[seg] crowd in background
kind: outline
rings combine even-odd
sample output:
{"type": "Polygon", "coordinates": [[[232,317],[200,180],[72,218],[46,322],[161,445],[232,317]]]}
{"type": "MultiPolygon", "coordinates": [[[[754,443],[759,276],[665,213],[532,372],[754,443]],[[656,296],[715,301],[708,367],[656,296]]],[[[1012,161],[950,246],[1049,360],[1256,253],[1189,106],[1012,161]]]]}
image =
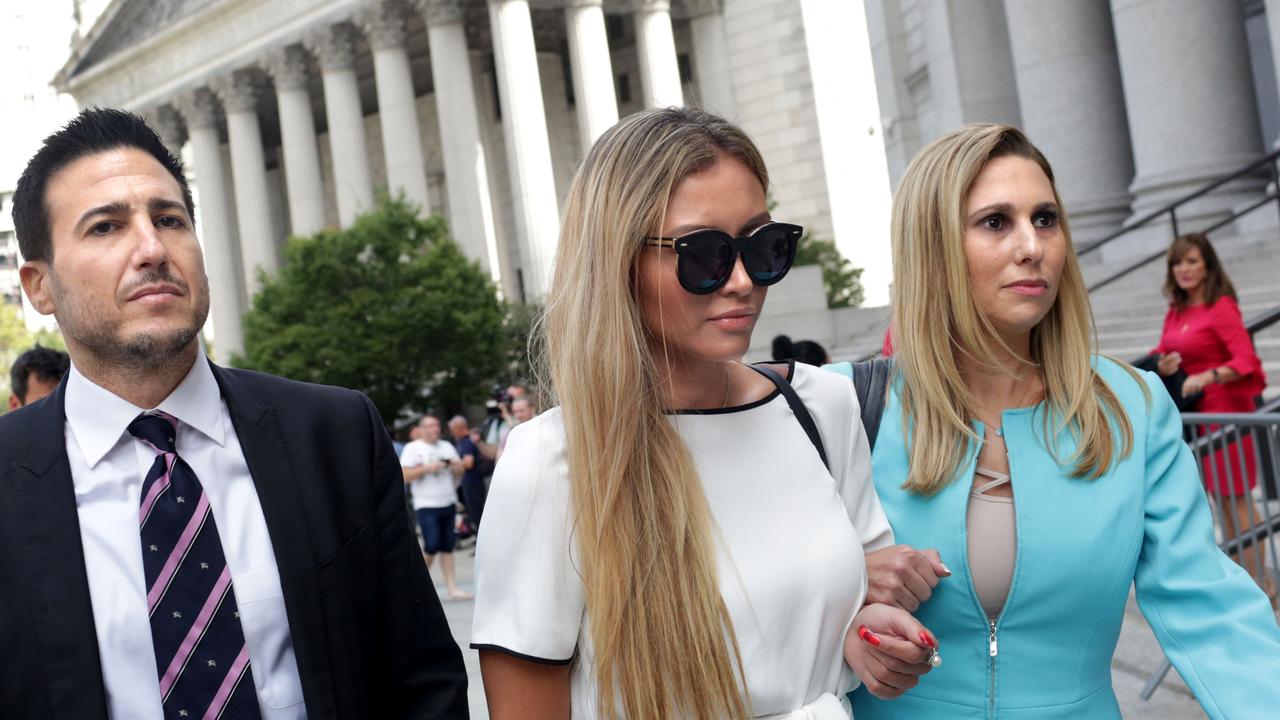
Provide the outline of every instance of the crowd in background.
{"type": "Polygon", "coordinates": [[[440,566],[449,599],[470,599],[471,595],[458,587],[453,554],[460,542],[473,542],[479,533],[490,481],[497,462],[502,455],[510,430],[536,415],[535,405],[523,386],[515,384],[508,386],[496,386],[486,404],[486,415],[474,426],[464,414],[452,416],[444,429],[440,418],[425,414],[408,429],[409,441],[397,448],[404,475],[407,496],[428,568],[433,568],[436,556],[440,557],[440,566]]]}

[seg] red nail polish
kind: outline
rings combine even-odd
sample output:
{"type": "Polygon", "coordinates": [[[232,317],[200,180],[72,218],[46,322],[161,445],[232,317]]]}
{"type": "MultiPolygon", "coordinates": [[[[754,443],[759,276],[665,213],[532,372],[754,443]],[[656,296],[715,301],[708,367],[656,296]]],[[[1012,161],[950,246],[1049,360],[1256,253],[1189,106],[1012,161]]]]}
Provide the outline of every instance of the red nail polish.
{"type": "Polygon", "coordinates": [[[925,646],[936,649],[937,645],[936,640],[925,631],[920,631],[919,637],[925,646]]]}
{"type": "Polygon", "coordinates": [[[860,625],[858,629],[858,636],[864,641],[874,646],[879,646],[881,642],[880,638],[877,636],[864,625],[860,625]]]}

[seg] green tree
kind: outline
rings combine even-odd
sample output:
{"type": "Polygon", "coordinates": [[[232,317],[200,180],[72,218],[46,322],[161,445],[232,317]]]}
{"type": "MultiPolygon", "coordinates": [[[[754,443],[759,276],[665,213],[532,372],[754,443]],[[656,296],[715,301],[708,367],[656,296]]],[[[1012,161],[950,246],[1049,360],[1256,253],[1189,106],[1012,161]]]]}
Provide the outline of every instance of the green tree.
{"type": "Polygon", "coordinates": [[[507,371],[510,382],[518,382],[527,387],[535,384],[537,380],[533,366],[533,356],[543,351],[543,336],[536,332],[536,325],[543,312],[543,305],[536,303],[523,304],[515,303],[510,305],[510,310],[504,325],[507,371]],[[532,338],[534,347],[529,347],[532,338]]]}
{"type": "Polygon", "coordinates": [[[276,278],[262,278],[262,287],[245,319],[245,355],[237,364],[296,379],[358,389],[370,397],[387,423],[409,410],[431,409],[446,414],[481,399],[507,362],[504,343],[505,309],[488,274],[462,254],[439,217],[420,219],[404,200],[385,200],[344,231],[323,231],[312,237],[292,238],[287,246],[285,267],[276,278]]]}
{"type": "Polygon", "coordinates": [[[19,306],[0,304],[0,413],[7,411],[7,400],[10,394],[9,370],[19,354],[33,345],[32,338],[23,321],[21,310],[19,306]]]}
{"type": "MultiPolygon", "coordinates": [[[[860,280],[863,269],[854,267],[848,259],[842,255],[832,240],[815,238],[807,229],[799,241],[794,266],[820,265],[829,308],[860,307],[864,299],[864,292],[860,280]]],[[[771,213],[776,209],[777,201],[770,195],[767,199],[767,206],[771,213]]]]}
{"type": "Polygon", "coordinates": [[[33,345],[40,345],[40,346],[66,352],[66,347],[64,338],[59,329],[40,328],[34,334],[33,338],[34,342],[33,345]]]}
{"type": "Polygon", "coordinates": [[[32,338],[24,323],[20,306],[5,304],[0,304],[0,353],[11,353],[15,356],[24,350],[32,344],[32,338]]]}
{"type": "Polygon", "coordinates": [[[829,308],[860,307],[864,299],[864,291],[859,280],[864,269],[854,267],[849,259],[842,255],[832,240],[816,238],[806,231],[799,242],[795,262],[797,266],[815,264],[821,266],[824,286],[829,308]]]}

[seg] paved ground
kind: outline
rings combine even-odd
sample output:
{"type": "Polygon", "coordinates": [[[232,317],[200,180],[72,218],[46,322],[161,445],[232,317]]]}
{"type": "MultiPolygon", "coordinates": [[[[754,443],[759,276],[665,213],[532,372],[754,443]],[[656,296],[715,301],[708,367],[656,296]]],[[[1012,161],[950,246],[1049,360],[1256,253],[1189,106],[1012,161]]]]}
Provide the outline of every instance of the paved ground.
{"type": "Polygon", "coordinates": [[[1176,671],[1170,670],[1162,683],[1149,700],[1143,701],[1139,695],[1150,677],[1165,659],[1155,638],[1136,605],[1131,594],[1119,643],[1112,664],[1113,683],[1124,717],[1155,720],[1203,720],[1206,716],[1176,671]]]}
{"type": "MultiPolygon", "coordinates": [[[[462,650],[468,671],[469,683],[469,697],[472,720],[488,720],[489,716],[485,702],[477,652],[470,648],[471,625],[474,606],[474,601],[455,601],[443,600],[444,609],[455,639],[462,650]]],[[[456,549],[455,558],[458,585],[466,592],[474,592],[473,547],[456,549]]],[[[446,595],[438,560],[433,570],[433,578],[437,580],[437,593],[443,599],[446,595]]]]}
{"type": "MultiPolygon", "coordinates": [[[[1131,600],[1113,666],[1113,682],[1125,718],[1143,720],[1201,720],[1206,717],[1176,672],[1170,671],[1164,682],[1149,701],[1141,700],[1140,693],[1152,671],[1156,669],[1163,657],[1154,637],[1131,600]]],[[[472,601],[444,601],[444,607],[456,640],[463,651],[470,678],[469,693],[473,720],[488,720],[476,651],[469,649],[472,613],[474,605],[472,601]]],[[[470,547],[456,552],[459,585],[466,591],[473,591],[473,560],[470,547]]],[[[444,597],[442,581],[437,591],[444,597]]]]}

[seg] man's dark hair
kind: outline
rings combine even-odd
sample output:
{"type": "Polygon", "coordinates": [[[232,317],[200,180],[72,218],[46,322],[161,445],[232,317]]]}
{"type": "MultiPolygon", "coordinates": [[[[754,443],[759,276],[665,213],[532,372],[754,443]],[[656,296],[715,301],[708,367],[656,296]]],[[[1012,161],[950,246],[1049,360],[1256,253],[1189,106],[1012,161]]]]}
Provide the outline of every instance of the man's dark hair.
{"type": "Polygon", "coordinates": [[[20,251],[25,260],[52,261],[51,221],[45,195],[48,179],[64,167],[86,156],[122,148],[135,148],[151,154],[179,182],[192,229],[195,221],[191,191],[180,160],[169,151],[156,133],[137,115],[121,110],[105,108],[90,108],[84,110],[64,127],[46,138],[42,146],[28,163],[17,184],[12,201],[12,214],[20,251]]]}
{"type": "Polygon", "coordinates": [[[29,379],[33,374],[45,382],[59,382],[69,370],[70,361],[67,353],[37,345],[18,356],[11,369],[10,375],[12,392],[20,401],[25,404],[29,386],[29,379]]]}

